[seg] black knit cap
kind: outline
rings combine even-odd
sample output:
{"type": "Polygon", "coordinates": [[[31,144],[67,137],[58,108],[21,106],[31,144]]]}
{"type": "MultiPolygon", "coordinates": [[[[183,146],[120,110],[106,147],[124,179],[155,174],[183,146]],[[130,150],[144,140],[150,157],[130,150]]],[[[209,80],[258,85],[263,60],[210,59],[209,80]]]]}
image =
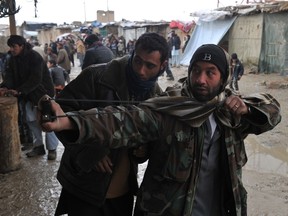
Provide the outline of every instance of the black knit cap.
{"type": "Polygon", "coordinates": [[[190,72],[195,62],[202,61],[211,63],[217,66],[217,67],[221,73],[223,80],[226,81],[229,75],[229,61],[228,61],[226,52],[219,46],[214,44],[205,44],[201,46],[200,46],[194,53],[191,59],[188,71],[190,72]]]}
{"type": "Polygon", "coordinates": [[[95,42],[100,40],[99,39],[98,36],[94,34],[90,34],[90,35],[86,37],[84,43],[90,45],[91,45],[95,42]]]}

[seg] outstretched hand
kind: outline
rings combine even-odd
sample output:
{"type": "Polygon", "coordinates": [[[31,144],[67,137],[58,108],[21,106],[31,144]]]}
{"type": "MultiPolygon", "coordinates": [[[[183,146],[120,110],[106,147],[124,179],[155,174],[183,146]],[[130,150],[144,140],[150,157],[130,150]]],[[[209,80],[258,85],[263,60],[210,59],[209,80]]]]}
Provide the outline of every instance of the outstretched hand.
{"type": "MultiPolygon", "coordinates": [[[[51,101],[51,107],[52,111],[56,117],[54,120],[55,121],[44,122],[40,122],[42,130],[45,132],[49,132],[53,131],[58,132],[64,130],[69,130],[73,129],[73,124],[70,119],[69,119],[61,108],[59,104],[52,100],[51,101]]],[[[41,114],[41,110],[38,111],[38,116],[42,115],[41,114]]]]}

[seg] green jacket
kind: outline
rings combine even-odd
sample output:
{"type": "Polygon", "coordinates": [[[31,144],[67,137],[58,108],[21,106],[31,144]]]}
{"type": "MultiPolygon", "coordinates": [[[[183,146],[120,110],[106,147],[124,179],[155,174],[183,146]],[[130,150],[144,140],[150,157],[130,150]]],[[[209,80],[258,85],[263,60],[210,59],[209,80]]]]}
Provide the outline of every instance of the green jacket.
{"type": "MultiPolygon", "coordinates": [[[[100,114],[96,108],[85,112],[80,112],[80,116],[70,116],[78,127],[78,131],[72,133],[68,136],[63,132],[59,133],[59,140],[76,144],[93,140],[96,145],[102,145],[104,149],[136,146],[139,143],[145,143],[154,141],[149,161],[137,199],[135,215],[191,216],[201,160],[204,132],[203,125],[194,128],[187,121],[169,114],[165,114],[161,109],[150,109],[145,105],[136,107],[130,106],[106,107],[100,114]]],[[[240,216],[247,215],[246,192],[242,184],[241,171],[247,160],[244,141],[248,134],[259,134],[274,128],[281,120],[279,103],[268,94],[249,96],[245,102],[251,107],[253,115],[243,116],[235,127],[231,127],[224,123],[223,118],[234,118],[231,114],[221,118],[215,105],[212,110],[216,116],[216,121],[221,131],[221,162],[222,178],[219,187],[223,188],[221,196],[221,202],[223,206],[222,215],[235,215],[240,216]]]]}

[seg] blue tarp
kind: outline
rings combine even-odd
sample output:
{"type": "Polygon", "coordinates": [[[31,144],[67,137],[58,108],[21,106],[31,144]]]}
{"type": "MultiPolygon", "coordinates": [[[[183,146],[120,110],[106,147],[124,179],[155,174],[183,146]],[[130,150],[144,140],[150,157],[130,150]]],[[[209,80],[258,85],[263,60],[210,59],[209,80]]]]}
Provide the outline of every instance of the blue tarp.
{"type": "Polygon", "coordinates": [[[196,49],[200,46],[204,44],[210,43],[211,44],[218,44],[220,41],[225,35],[230,28],[237,17],[231,17],[227,18],[227,17],[224,19],[219,19],[207,22],[202,20],[199,20],[196,26],[186,47],[181,59],[180,64],[188,66],[192,56],[196,49]]]}

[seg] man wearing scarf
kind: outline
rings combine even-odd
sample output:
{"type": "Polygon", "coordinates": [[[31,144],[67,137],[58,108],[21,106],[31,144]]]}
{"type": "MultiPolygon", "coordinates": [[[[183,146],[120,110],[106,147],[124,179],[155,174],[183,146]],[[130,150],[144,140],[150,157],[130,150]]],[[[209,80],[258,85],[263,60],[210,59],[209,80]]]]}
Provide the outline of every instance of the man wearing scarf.
{"type": "Polygon", "coordinates": [[[281,120],[280,105],[271,95],[263,93],[244,97],[234,94],[225,88],[231,80],[230,56],[220,47],[213,44],[206,44],[199,47],[192,56],[188,70],[188,76],[183,86],[178,92],[179,96],[154,98],[146,101],[138,106],[110,106],[103,109],[96,108],[86,111],[64,113],[56,103],[51,103],[56,116],[67,116],[42,125],[43,129],[49,131],[58,131],[58,138],[72,145],[80,145],[93,142],[95,147],[94,155],[116,148],[128,148],[150,142],[149,162],[137,198],[134,215],[139,216],[149,215],[192,216],[224,216],[228,215],[243,216],[247,215],[247,195],[242,182],[242,168],[247,161],[244,140],[248,134],[260,134],[274,128],[281,120]]]}
{"type": "MultiPolygon", "coordinates": [[[[93,142],[89,144],[73,145],[63,142],[65,147],[57,177],[63,187],[56,212],[56,215],[69,214],[67,215],[104,216],[127,216],[132,215],[134,196],[138,190],[137,177],[137,163],[134,162],[131,153],[126,149],[115,149],[111,151],[98,152],[93,142]],[[98,164],[98,158],[104,157],[103,162],[98,164]],[[111,165],[113,170],[109,170],[111,165]],[[104,172],[108,170],[112,173],[104,172]]],[[[168,45],[165,38],[155,33],[145,33],[139,37],[136,43],[135,52],[130,56],[125,56],[121,58],[112,60],[106,64],[99,64],[88,67],[81,72],[78,77],[69,83],[61,92],[57,100],[64,111],[86,110],[95,107],[104,107],[111,104],[118,105],[130,103],[136,103],[147,99],[153,97],[162,92],[157,82],[157,78],[163,73],[167,65],[168,45]]]]}

